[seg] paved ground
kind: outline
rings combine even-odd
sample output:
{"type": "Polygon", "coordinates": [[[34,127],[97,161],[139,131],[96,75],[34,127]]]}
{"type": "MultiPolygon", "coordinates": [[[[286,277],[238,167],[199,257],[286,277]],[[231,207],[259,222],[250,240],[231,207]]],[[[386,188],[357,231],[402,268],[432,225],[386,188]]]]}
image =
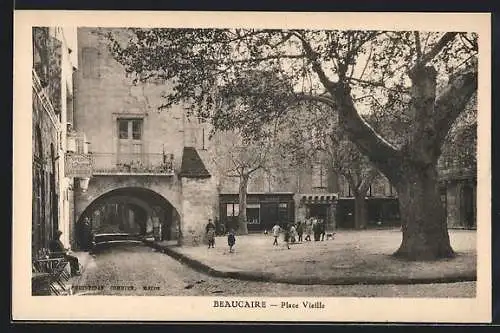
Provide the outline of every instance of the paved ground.
{"type": "Polygon", "coordinates": [[[232,271],[251,272],[273,277],[275,280],[308,281],[319,284],[327,284],[348,279],[355,281],[383,280],[390,281],[407,278],[420,280],[431,279],[446,279],[455,277],[454,281],[472,280],[476,273],[476,231],[450,230],[451,244],[457,254],[456,258],[427,262],[410,262],[394,258],[391,254],[400,246],[402,232],[394,230],[338,231],[334,240],[312,242],[290,245],[291,249],[287,249],[281,236],[279,246],[272,246],[274,237],[258,234],[237,237],[234,253],[229,253],[226,238],[217,237],[215,249],[209,249],[205,246],[171,248],[177,252],[219,271],[232,271]]]}
{"type": "Polygon", "coordinates": [[[84,266],[83,274],[72,281],[76,295],[146,295],[197,296],[201,295],[210,296],[216,295],[225,296],[233,295],[244,296],[284,296],[288,297],[302,296],[339,297],[345,296],[352,297],[474,297],[476,288],[474,282],[443,284],[405,285],[385,285],[373,286],[365,285],[343,286],[317,285],[297,285],[273,283],[244,281],[226,278],[216,278],[197,272],[166,255],[155,251],[145,246],[128,246],[114,249],[83,260],[84,266]],[[101,290],[87,290],[101,287],[101,290]],[[149,286],[149,291],[143,288],[149,286]]]}

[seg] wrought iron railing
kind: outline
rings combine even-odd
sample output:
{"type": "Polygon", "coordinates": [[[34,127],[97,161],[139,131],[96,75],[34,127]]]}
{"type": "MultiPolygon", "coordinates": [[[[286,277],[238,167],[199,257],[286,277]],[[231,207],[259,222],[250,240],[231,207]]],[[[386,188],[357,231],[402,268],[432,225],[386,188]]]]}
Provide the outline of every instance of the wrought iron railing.
{"type": "Polygon", "coordinates": [[[152,153],[148,154],[141,153],[139,154],[127,154],[105,153],[91,153],[93,172],[93,174],[151,174],[174,175],[174,159],[173,154],[152,153]]]}

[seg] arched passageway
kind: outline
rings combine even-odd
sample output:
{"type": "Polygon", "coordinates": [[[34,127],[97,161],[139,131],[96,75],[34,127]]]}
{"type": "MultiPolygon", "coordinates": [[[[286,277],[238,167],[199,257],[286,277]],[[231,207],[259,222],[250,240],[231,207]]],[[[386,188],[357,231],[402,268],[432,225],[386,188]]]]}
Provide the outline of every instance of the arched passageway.
{"type": "Polygon", "coordinates": [[[149,189],[134,187],[114,189],[102,195],[90,203],[81,215],[78,221],[75,229],[77,244],[80,249],[87,249],[92,235],[98,233],[127,233],[137,235],[144,237],[153,237],[158,240],[176,240],[178,236],[180,217],[178,212],[169,201],[159,194],[149,189]]]}

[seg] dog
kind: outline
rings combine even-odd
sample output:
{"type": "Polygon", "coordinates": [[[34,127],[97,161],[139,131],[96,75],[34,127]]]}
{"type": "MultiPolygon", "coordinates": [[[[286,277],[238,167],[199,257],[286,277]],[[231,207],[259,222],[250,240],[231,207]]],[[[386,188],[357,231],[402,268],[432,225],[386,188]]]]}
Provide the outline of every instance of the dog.
{"type": "Polygon", "coordinates": [[[326,240],[330,239],[330,237],[333,241],[335,238],[335,234],[337,233],[333,232],[327,232],[326,235],[326,240]]]}

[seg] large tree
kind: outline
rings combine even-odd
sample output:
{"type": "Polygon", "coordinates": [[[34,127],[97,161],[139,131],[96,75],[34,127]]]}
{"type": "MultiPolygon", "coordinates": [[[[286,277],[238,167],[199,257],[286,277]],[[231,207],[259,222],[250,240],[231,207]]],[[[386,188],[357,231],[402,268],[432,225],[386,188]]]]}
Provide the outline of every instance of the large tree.
{"type": "Polygon", "coordinates": [[[453,124],[477,89],[477,38],[476,34],[451,32],[442,33],[411,31],[332,31],[234,29],[130,29],[132,36],[126,43],[109,35],[112,53],[138,81],[152,78],[169,80],[172,88],[165,96],[165,108],[180,102],[188,102],[188,112],[214,119],[224,119],[228,114],[215,115],[220,111],[214,108],[217,100],[213,98],[215,87],[231,87],[241,74],[252,69],[265,69],[293,85],[282,84],[271,90],[261,91],[250,85],[243,90],[234,89],[234,94],[223,97],[230,100],[235,93],[245,93],[248,101],[261,108],[247,121],[226,123],[222,126],[240,126],[249,133],[257,132],[261,123],[278,116],[275,112],[276,105],[298,99],[319,101],[330,107],[332,114],[338,114],[340,125],[350,139],[358,148],[389,180],[397,189],[402,221],[403,238],[396,255],[413,260],[428,260],[453,256],[445,218],[438,190],[437,163],[444,140],[453,124]],[[378,104],[383,104],[392,115],[396,112],[411,124],[394,142],[368,124],[364,118],[378,104]],[[370,99],[359,100],[364,95],[371,95],[370,99]]]}

